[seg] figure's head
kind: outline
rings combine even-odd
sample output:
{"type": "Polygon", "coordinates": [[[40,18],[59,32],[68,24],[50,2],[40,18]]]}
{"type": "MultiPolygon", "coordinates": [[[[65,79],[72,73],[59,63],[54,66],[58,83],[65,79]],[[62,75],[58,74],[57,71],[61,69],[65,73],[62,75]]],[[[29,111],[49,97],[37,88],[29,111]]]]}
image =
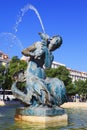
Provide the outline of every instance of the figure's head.
{"type": "Polygon", "coordinates": [[[59,36],[54,36],[48,40],[50,41],[48,47],[50,51],[53,51],[60,47],[62,43],[62,39],[61,36],[57,35],[59,36]]]}

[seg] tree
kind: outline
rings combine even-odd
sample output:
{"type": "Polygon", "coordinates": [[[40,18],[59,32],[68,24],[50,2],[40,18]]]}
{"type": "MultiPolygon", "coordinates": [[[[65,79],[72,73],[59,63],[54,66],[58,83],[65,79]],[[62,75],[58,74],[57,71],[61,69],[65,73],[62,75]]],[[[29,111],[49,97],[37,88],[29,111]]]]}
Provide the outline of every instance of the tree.
{"type": "Polygon", "coordinates": [[[20,60],[18,57],[19,56],[13,56],[11,60],[11,62],[16,62],[20,60]]]}
{"type": "Polygon", "coordinates": [[[3,101],[5,98],[5,89],[9,89],[9,88],[11,84],[11,80],[9,74],[7,70],[7,67],[2,65],[0,65],[0,81],[1,87],[3,90],[3,101]]]}
{"type": "Polygon", "coordinates": [[[56,77],[55,73],[56,75],[56,69],[52,68],[48,69],[45,69],[45,72],[47,77],[52,77],[50,78],[56,77]]]}
{"type": "Polygon", "coordinates": [[[85,81],[85,86],[84,84],[85,88],[84,94],[86,94],[87,96],[87,78],[85,81]]]}
{"type": "Polygon", "coordinates": [[[77,93],[82,96],[82,98],[81,96],[82,100],[86,100],[87,96],[87,78],[84,82],[84,80],[80,80],[80,79],[74,82],[74,83],[76,87],[77,93]]]}
{"type": "Polygon", "coordinates": [[[1,65],[0,66],[0,85],[2,85],[4,78],[4,76],[5,66],[1,65]]]}
{"type": "MultiPolygon", "coordinates": [[[[14,74],[15,73],[16,73],[22,69],[25,70],[27,66],[27,63],[25,61],[21,60],[16,56],[12,57],[12,59],[9,64],[7,68],[7,66],[4,66],[0,65],[0,83],[2,88],[5,94],[5,92],[5,89],[11,89],[12,84],[13,80],[13,78],[12,78],[14,74]]],[[[23,86],[22,87],[25,85],[23,83],[23,85],[19,85],[19,87],[23,86]]],[[[5,97],[5,95],[4,93],[3,96],[3,100],[5,97]]]]}
{"type": "MultiPolygon", "coordinates": [[[[20,71],[20,70],[24,70],[25,71],[27,67],[27,62],[19,59],[17,56],[14,56],[11,61],[9,65],[9,69],[10,77],[13,83],[14,78],[13,80],[13,77],[15,74],[17,75],[20,71]]],[[[22,90],[24,88],[25,84],[26,83],[19,83],[17,84],[18,88],[22,90]]],[[[11,86],[10,85],[10,87],[11,87],[11,86]]]]}
{"type": "Polygon", "coordinates": [[[12,59],[9,64],[7,68],[4,66],[0,66],[0,82],[3,90],[7,89],[11,89],[12,81],[13,83],[13,78],[12,78],[14,74],[15,73],[16,73],[22,69],[24,69],[25,71],[27,64],[25,61],[21,60],[16,56],[15,56],[13,57],[12,58],[12,59]]]}
{"type": "Polygon", "coordinates": [[[72,79],[70,78],[70,74],[68,70],[65,66],[59,66],[58,68],[54,68],[48,69],[45,70],[47,76],[50,77],[54,77],[58,78],[64,82],[66,88],[67,94],[72,94],[74,92],[73,88],[74,90],[74,85],[72,83],[72,79]]]}
{"type": "Polygon", "coordinates": [[[16,56],[14,56],[14,58],[13,56],[9,66],[9,72],[11,77],[16,73],[21,70],[23,70],[21,69],[25,70],[27,66],[27,63],[25,61],[21,60],[16,56]]]}
{"type": "Polygon", "coordinates": [[[76,87],[78,94],[86,95],[85,94],[87,95],[87,80],[83,81],[85,80],[80,80],[80,78],[77,82],[76,80],[75,82],[76,87]]]}

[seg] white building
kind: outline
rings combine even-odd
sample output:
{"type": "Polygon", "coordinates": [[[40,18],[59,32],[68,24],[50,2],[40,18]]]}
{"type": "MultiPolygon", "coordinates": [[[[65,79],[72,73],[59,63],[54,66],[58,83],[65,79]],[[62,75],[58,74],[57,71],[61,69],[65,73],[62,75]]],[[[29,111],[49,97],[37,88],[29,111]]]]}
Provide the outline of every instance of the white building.
{"type": "Polygon", "coordinates": [[[65,64],[62,64],[58,62],[53,62],[51,67],[54,68],[58,68],[60,66],[64,66],[68,69],[70,73],[70,77],[71,77],[73,82],[76,80],[81,79],[82,80],[86,80],[87,78],[87,72],[81,72],[76,70],[70,69],[72,68],[67,68],[65,64]]]}
{"type": "Polygon", "coordinates": [[[70,73],[70,77],[72,78],[72,81],[79,80],[77,79],[86,80],[87,78],[87,72],[82,72],[75,70],[73,70],[69,68],[66,69],[68,69],[70,73]]]}
{"type": "Polygon", "coordinates": [[[60,66],[65,66],[66,68],[65,64],[64,64],[57,62],[53,61],[52,66],[51,64],[51,68],[58,68],[60,66]]]}
{"type": "Polygon", "coordinates": [[[5,65],[9,63],[10,61],[10,59],[7,54],[4,53],[0,51],[0,65],[5,65]]]}

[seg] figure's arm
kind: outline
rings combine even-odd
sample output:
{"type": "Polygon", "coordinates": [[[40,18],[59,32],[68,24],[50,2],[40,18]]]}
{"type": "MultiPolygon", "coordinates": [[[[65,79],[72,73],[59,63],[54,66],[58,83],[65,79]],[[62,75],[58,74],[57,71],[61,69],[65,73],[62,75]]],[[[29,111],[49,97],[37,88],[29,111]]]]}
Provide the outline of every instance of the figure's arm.
{"type": "Polygon", "coordinates": [[[26,49],[22,50],[22,54],[26,56],[30,56],[32,51],[32,54],[35,49],[35,44],[32,44],[34,45],[27,47],[29,48],[24,48],[26,49]]]}
{"type": "Polygon", "coordinates": [[[23,55],[28,56],[32,56],[36,58],[40,57],[44,52],[44,47],[43,43],[39,42],[34,43],[31,47],[30,45],[29,47],[24,49],[22,52],[23,55]]]}
{"type": "Polygon", "coordinates": [[[35,46],[35,50],[32,52],[29,53],[31,54],[29,55],[34,56],[35,60],[36,59],[40,58],[39,59],[41,58],[44,53],[45,55],[45,49],[47,48],[44,42],[36,42],[35,46]]]}

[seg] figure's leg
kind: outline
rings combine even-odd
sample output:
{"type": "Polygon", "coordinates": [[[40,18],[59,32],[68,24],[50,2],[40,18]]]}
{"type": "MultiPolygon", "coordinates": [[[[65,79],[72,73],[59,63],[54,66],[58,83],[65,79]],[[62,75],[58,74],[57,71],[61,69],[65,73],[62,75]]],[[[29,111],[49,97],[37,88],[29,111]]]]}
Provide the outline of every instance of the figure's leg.
{"type": "Polygon", "coordinates": [[[47,104],[46,103],[46,92],[42,90],[41,91],[41,97],[40,97],[43,105],[47,104]]]}

